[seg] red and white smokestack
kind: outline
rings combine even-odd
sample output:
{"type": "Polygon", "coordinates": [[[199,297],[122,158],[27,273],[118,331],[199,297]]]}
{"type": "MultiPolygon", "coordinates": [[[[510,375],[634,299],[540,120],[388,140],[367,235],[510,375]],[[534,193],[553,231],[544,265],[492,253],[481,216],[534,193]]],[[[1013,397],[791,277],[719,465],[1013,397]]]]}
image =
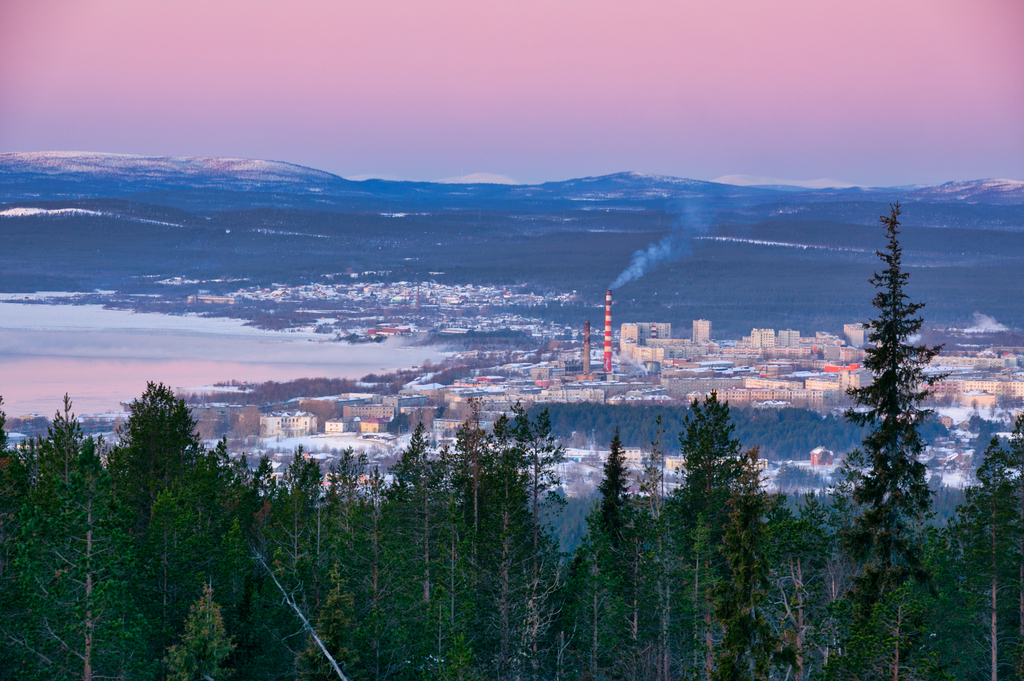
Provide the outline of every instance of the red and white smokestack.
{"type": "Polygon", "coordinates": [[[610,374],[612,371],[612,337],[611,314],[611,305],[612,295],[611,290],[606,290],[605,320],[604,353],[604,371],[610,374]]]}
{"type": "Polygon", "coordinates": [[[583,355],[583,375],[590,375],[590,362],[591,342],[590,338],[591,334],[591,329],[590,320],[585,321],[584,330],[583,355]]]}

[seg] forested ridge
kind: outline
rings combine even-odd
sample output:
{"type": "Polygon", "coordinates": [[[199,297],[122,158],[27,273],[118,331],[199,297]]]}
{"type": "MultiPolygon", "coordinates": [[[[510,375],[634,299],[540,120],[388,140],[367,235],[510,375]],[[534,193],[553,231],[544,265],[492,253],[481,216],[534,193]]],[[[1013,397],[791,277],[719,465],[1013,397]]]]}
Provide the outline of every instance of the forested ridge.
{"type": "Polygon", "coordinates": [[[865,366],[876,380],[850,393],[858,407],[846,416],[862,435],[840,483],[826,496],[792,500],[763,491],[759,448],[740,441],[729,406],[712,393],[672,423],[656,417],[648,425],[650,458],[639,472],[626,468],[621,432],[613,428],[602,482],[585,519],[586,534],[570,553],[562,552],[553,524],[563,504],[557,473],[565,451],[555,442],[551,413],[514,410],[487,431],[471,416],[451,446],[430,448],[421,426],[387,474],[349,451],[326,474],[300,451],[279,480],[266,457],[253,469],[228,458],[225,445],[204,449],[186,404],[163,385],[149,384],[112,444],[83,436],[68,400],[45,436],[11,448],[0,431],[0,679],[595,679],[810,680],[1020,678],[1024,672],[1024,415],[1006,444],[991,440],[965,502],[943,528],[931,523],[934,496],[919,458],[925,447],[927,365],[938,349],[913,344],[923,321],[904,291],[897,204],[883,221],[888,244],[872,282],[877,291],[865,366]],[[683,483],[668,493],[662,463],[668,454],[684,458],[683,483]]]}
{"type": "MultiPolygon", "coordinates": [[[[810,409],[787,407],[780,409],[732,409],[729,416],[737,438],[746,447],[759,446],[762,458],[769,460],[807,460],[811,450],[820,445],[841,454],[857,447],[867,432],[865,428],[833,414],[822,415],[810,409]]],[[[554,434],[564,441],[570,441],[574,435],[605,448],[617,429],[624,446],[646,447],[652,438],[655,418],[663,416],[667,440],[674,442],[690,409],[684,406],[616,405],[580,402],[547,404],[533,407],[529,413],[537,416],[543,409],[548,411],[554,434]]],[[[948,437],[949,431],[937,419],[929,418],[921,425],[925,438],[948,437]]],[[[982,448],[989,441],[986,436],[982,448]]]]}

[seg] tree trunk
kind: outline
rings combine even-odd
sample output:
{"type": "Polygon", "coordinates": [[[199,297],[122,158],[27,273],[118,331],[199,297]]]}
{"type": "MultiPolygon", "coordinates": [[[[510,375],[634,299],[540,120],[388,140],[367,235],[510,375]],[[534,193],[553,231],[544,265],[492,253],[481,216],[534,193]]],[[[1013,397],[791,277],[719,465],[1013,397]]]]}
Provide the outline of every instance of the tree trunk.
{"type": "Polygon", "coordinates": [[[671,587],[669,582],[666,578],[664,586],[665,599],[663,607],[662,620],[662,677],[663,681],[670,681],[671,659],[671,649],[669,639],[670,622],[671,612],[671,587]]]}
{"type": "Polygon", "coordinates": [[[799,557],[795,566],[791,556],[790,558],[790,572],[794,587],[797,609],[796,618],[795,654],[796,662],[795,681],[803,681],[804,671],[804,656],[803,652],[804,632],[804,618],[802,568],[799,557]]]}
{"type": "Polygon", "coordinates": [[[991,582],[991,681],[997,681],[998,655],[997,620],[997,581],[994,573],[991,582]]]}
{"type": "Polygon", "coordinates": [[[502,548],[502,558],[500,571],[501,587],[501,595],[499,607],[500,627],[500,663],[499,678],[505,678],[510,670],[511,654],[511,643],[512,633],[510,629],[511,625],[511,551],[509,533],[509,524],[508,511],[506,510],[503,515],[504,534],[502,548]]]}
{"type": "Polygon", "coordinates": [[[991,681],[998,681],[997,675],[998,667],[998,642],[997,619],[997,539],[996,510],[993,506],[992,511],[991,536],[991,640],[991,681]]]}
{"type": "MultiPolygon", "coordinates": [[[[1018,579],[1018,636],[1017,643],[1018,649],[1024,645],[1024,462],[1015,456],[1013,469],[1017,475],[1016,502],[1018,506],[1018,523],[1016,529],[1018,544],[1018,553],[1017,557],[1019,574],[1018,579]]],[[[1017,655],[1015,661],[1018,675],[1021,674],[1022,659],[1017,655]]]]}
{"type": "Polygon", "coordinates": [[[85,599],[87,604],[84,636],[83,675],[83,681],[92,681],[93,677],[92,660],[93,636],[95,623],[92,615],[91,600],[93,589],[92,556],[93,552],[92,509],[92,495],[94,488],[92,481],[90,480],[87,516],[85,566],[87,571],[85,577],[85,599]]]}
{"type": "Polygon", "coordinates": [[[424,554],[424,579],[423,583],[424,595],[424,602],[429,604],[430,598],[430,574],[429,531],[430,533],[429,522],[430,517],[429,510],[429,499],[428,486],[424,480],[424,528],[423,532],[424,554]]]}

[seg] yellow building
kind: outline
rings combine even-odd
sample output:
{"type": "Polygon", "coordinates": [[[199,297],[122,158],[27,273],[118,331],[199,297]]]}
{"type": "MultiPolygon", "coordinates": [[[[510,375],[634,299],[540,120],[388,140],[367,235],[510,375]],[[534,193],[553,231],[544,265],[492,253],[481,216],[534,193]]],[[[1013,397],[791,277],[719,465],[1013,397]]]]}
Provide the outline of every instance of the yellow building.
{"type": "Polygon", "coordinates": [[[360,421],[360,433],[378,433],[386,431],[387,419],[374,418],[369,418],[360,421]]]}
{"type": "Polygon", "coordinates": [[[961,394],[960,397],[961,404],[964,406],[981,409],[995,407],[997,403],[997,399],[996,395],[980,391],[969,391],[961,394]]]}

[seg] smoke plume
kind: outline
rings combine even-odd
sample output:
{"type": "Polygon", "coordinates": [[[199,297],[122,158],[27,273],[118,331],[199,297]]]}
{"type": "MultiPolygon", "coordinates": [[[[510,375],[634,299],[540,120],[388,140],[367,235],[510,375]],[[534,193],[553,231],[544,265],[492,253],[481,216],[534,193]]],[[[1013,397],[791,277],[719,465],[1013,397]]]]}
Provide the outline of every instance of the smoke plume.
{"type": "Polygon", "coordinates": [[[689,254],[689,246],[679,236],[674,234],[665,237],[659,242],[649,244],[646,249],[642,249],[635,252],[630,263],[609,287],[612,289],[617,289],[627,283],[641,277],[661,262],[675,260],[689,254]]]}
{"type": "Polygon", "coordinates": [[[988,333],[1008,330],[1006,326],[997,322],[993,317],[976,312],[973,314],[973,326],[964,330],[967,333],[988,333]]]}
{"type": "Polygon", "coordinates": [[[629,282],[640,278],[663,263],[683,259],[692,255],[691,238],[705,232],[707,227],[705,219],[698,214],[696,206],[690,204],[677,216],[672,228],[672,232],[656,243],[650,243],[646,248],[635,251],[629,264],[610,285],[610,289],[617,289],[629,282]]]}

